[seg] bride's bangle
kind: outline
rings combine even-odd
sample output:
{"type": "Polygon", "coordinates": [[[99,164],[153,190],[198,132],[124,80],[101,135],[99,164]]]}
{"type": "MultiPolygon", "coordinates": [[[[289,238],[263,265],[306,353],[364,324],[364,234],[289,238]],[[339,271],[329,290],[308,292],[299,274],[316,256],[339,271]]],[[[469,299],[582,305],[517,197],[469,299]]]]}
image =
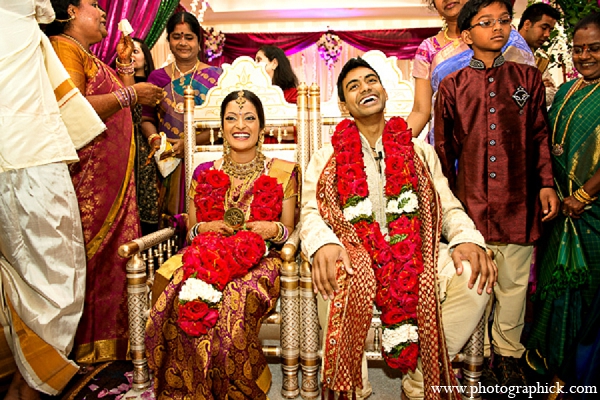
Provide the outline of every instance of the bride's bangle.
{"type": "Polygon", "coordinates": [[[190,244],[193,240],[198,234],[199,233],[198,230],[201,224],[203,224],[206,222],[201,222],[194,224],[194,225],[190,230],[188,234],[188,241],[190,244]]]}

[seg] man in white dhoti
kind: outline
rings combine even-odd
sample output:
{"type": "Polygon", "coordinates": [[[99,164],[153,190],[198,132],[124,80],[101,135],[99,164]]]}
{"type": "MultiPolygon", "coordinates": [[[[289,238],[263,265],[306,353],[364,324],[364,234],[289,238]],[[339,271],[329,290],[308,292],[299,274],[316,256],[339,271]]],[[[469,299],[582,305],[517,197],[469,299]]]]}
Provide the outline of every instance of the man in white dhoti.
{"type": "Polygon", "coordinates": [[[37,23],[50,23],[55,17],[49,0],[3,0],[0,7],[0,195],[0,280],[2,291],[0,298],[0,378],[15,373],[6,398],[17,399],[39,398],[39,392],[55,395],[59,393],[78,370],[78,366],[67,358],[73,345],[74,336],[83,308],[85,284],[85,251],[78,205],[67,164],[78,161],[76,150],[86,144],[106,128],[71,80],[37,23]]]}

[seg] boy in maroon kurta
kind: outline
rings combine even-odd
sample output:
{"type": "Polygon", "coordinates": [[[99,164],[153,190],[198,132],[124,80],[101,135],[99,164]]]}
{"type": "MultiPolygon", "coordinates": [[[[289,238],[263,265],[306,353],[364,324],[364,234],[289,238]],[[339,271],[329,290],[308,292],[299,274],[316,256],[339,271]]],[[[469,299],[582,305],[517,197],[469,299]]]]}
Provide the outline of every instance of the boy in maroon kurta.
{"type": "MultiPolygon", "coordinates": [[[[553,188],[553,179],[548,139],[549,134],[543,81],[540,72],[534,67],[505,61],[501,53],[502,46],[507,42],[511,30],[512,6],[508,0],[470,0],[459,13],[458,23],[463,39],[475,51],[468,67],[450,74],[441,82],[434,112],[435,146],[451,188],[464,205],[467,212],[485,238],[487,246],[494,252],[498,270],[498,283],[494,290],[495,298],[495,310],[491,341],[494,351],[497,376],[490,382],[505,385],[525,385],[524,377],[518,361],[524,350],[520,338],[524,322],[526,293],[534,242],[540,237],[541,222],[554,218],[558,211],[559,201],[553,188]]],[[[487,368],[488,378],[494,375],[487,368]]]]}

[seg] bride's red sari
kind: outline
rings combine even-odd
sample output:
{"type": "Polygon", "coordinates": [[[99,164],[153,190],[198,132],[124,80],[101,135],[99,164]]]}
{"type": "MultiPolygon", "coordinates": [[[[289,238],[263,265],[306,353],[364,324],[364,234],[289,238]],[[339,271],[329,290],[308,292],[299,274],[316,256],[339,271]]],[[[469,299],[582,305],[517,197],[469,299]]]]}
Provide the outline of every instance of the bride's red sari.
{"type": "MultiPolygon", "coordinates": [[[[78,199],[86,248],[87,262],[86,292],[84,309],[75,340],[76,362],[81,363],[91,363],[125,358],[128,344],[128,321],[127,317],[125,259],[120,258],[117,253],[118,246],[140,236],[140,228],[133,172],[135,150],[132,118],[130,108],[124,108],[103,121],[108,129],[78,152],[80,162],[70,165],[70,172],[78,199]]],[[[55,36],[50,39],[59,57],[79,89],[87,96],[111,93],[123,85],[113,70],[101,61],[87,53],[67,37],[55,36]]]]}

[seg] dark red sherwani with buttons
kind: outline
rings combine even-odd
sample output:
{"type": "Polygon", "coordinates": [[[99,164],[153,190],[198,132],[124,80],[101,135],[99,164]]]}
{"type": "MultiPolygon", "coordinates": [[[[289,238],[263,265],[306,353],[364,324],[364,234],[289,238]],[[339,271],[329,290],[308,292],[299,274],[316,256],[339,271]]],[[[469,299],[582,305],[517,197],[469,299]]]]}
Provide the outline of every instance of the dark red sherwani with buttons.
{"type": "Polygon", "coordinates": [[[549,141],[549,131],[545,98],[545,90],[539,70],[531,66],[506,61],[500,56],[494,60],[493,68],[486,68],[480,60],[472,59],[469,66],[447,76],[440,84],[434,111],[435,146],[451,188],[464,205],[467,212],[488,242],[523,244],[531,243],[540,237],[541,229],[541,209],[538,192],[544,187],[553,187],[553,180],[549,141]]]}

